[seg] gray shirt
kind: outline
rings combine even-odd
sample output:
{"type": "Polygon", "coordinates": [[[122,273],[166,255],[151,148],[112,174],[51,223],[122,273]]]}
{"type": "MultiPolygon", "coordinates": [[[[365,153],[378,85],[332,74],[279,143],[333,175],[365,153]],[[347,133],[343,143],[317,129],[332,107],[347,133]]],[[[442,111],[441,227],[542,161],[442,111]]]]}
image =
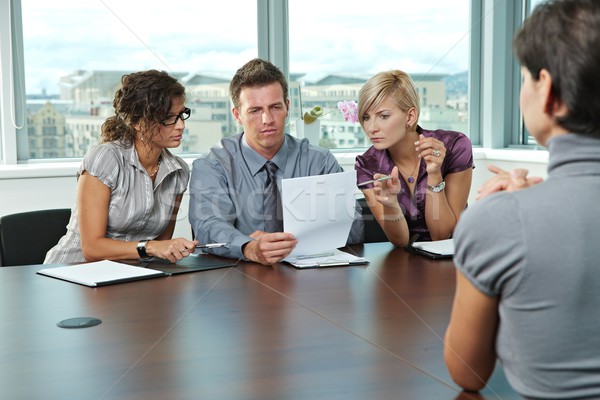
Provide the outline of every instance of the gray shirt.
{"type": "Polygon", "coordinates": [[[515,390],[524,397],[549,399],[558,398],[600,397],[600,281],[600,161],[600,140],[572,133],[549,140],[548,180],[530,188],[511,193],[503,192],[488,197],[468,208],[462,216],[455,231],[456,253],[454,259],[456,266],[482,293],[499,298],[499,324],[496,340],[496,350],[508,380],[515,390]]]}
{"type": "MultiPolygon", "coordinates": [[[[112,141],[92,147],[84,158],[77,174],[77,178],[85,171],[98,179],[110,189],[106,237],[124,241],[136,241],[155,238],[165,230],[171,218],[176,196],[186,191],[189,178],[189,168],[183,160],[164,149],[161,156],[161,163],[154,183],[140,162],[134,146],[127,148],[112,141]]],[[[66,234],[47,254],[44,263],[85,262],[81,249],[77,211],[77,204],[74,204],[66,234]]]]}
{"type": "MultiPolygon", "coordinates": [[[[247,143],[243,133],[222,140],[207,153],[194,161],[190,186],[190,196],[189,219],[197,239],[202,243],[226,242],[230,245],[226,248],[210,249],[212,253],[233,258],[243,258],[242,246],[252,240],[249,235],[257,230],[264,230],[263,201],[263,190],[266,178],[266,171],[262,168],[267,160],[251,148],[247,143]]],[[[312,145],[305,139],[299,140],[286,134],[284,143],[272,160],[277,166],[277,184],[280,192],[282,179],[335,173],[343,171],[334,156],[326,149],[312,145]]],[[[364,227],[357,205],[355,219],[348,240],[348,244],[363,243],[364,227]]]]}

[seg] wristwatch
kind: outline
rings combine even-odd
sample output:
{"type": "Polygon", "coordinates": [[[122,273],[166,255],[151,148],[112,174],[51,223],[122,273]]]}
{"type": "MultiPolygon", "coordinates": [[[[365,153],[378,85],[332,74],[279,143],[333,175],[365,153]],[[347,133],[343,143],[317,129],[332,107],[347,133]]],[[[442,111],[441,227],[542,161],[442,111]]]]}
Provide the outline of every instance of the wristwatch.
{"type": "Polygon", "coordinates": [[[427,189],[435,193],[438,193],[445,189],[445,181],[441,181],[441,182],[435,185],[431,186],[427,185],[427,189]]]}
{"type": "Polygon", "coordinates": [[[146,250],[146,246],[149,240],[141,240],[137,245],[136,249],[137,249],[138,254],[141,259],[149,258],[149,256],[146,250]]]}

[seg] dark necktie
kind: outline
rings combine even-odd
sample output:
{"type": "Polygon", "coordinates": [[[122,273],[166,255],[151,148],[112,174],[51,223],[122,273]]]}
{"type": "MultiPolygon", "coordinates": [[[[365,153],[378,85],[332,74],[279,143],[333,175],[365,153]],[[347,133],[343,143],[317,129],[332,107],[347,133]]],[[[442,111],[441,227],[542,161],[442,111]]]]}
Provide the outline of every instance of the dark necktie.
{"type": "Polygon", "coordinates": [[[283,226],[281,218],[281,208],[278,189],[277,188],[276,174],[277,166],[269,160],[265,164],[265,169],[267,173],[267,177],[263,193],[264,195],[264,203],[263,201],[264,209],[265,232],[283,232],[283,226]]]}

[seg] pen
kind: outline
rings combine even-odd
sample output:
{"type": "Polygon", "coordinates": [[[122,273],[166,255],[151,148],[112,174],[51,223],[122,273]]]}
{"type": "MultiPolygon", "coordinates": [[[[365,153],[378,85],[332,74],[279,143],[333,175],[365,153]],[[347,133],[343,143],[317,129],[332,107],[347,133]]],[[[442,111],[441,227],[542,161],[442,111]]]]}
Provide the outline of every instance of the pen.
{"type": "Polygon", "coordinates": [[[227,245],[227,243],[210,243],[206,244],[198,244],[194,247],[199,248],[213,248],[222,247],[227,245]]]}
{"type": "Polygon", "coordinates": [[[391,179],[393,177],[389,176],[385,176],[378,178],[378,179],[366,181],[358,184],[357,186],[362,186],[374,183],[375,182],[379,182],[391,179]]]}
{"type": "Polygon", "coordinates": [[[366,261],[341,261],[337,262],[331,262],[317,263],[317,267],[328,267],[343,266],[364,265],[368,264],[368,262],[366,261]]]}
{"type": "Polygon", "coordinates": [[[324,252],[326,253],[313,254],[309,255],[305,255],[297,256],[296,259],[299,260],[303,260],[315,258],[333,256],[334,254],[334,252],[324,252]]]}

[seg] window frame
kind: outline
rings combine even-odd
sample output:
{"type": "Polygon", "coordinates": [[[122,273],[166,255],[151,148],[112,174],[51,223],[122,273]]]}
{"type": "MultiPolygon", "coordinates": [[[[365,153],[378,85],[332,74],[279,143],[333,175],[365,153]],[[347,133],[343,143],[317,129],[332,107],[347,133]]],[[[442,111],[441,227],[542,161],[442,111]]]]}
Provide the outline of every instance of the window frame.
{"type": "Polygon", "coordinates": [[[0,3],[0,150],[0,164],[16,164],[21,153],[17,150],[24,147],[28,151],[27,134],[27,123],[25,113],[25,90],[23,44],[21,9],[21,0],[10,0],[0,3]],[[24,123],[19,124],[20,120],[24,123]]]}
{"type": "Polygon", "coordinates": [[[474,13],[473,18],[477,17],[481,25],[480,74],[471,81],[472,88],[479,93],[479,110],[472,109],[472,117],[474,121],[478,121],[479,134],[480,138],[478,142],[483,148],[498,149],[523,145],[520,113],[519,108],[520,72],[518,63],[512,49],[512,41],[515,33],[522,23],[523,19],[523,2],[528,0],[515,0],[514,2],[490,0],[484,0],[480,7],[476,9],[477,0],[473,0],[472,6],[479,15],[474,13]]]}

